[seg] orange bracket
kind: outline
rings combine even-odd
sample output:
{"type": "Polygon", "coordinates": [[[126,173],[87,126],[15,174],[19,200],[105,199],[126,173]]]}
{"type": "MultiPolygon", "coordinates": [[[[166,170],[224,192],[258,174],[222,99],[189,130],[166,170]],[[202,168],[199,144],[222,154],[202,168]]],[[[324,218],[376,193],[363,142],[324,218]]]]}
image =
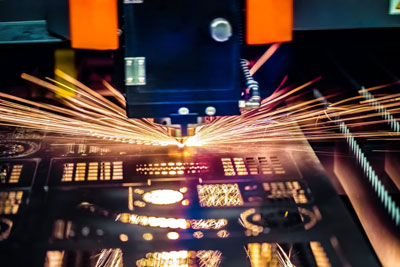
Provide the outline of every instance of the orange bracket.
{"type": "Polygon", "coordinates": [[[292,41],[293,21],[293,0],[246,0],[246,41],[248,45],[266,44],[278,42],[292,41]]]}
{"type": "Polygon", "coordinates": [[[117,49],[119,47],[118,30],[118,5],[117,0],[69,0],[70,31],[71,45],[74,48],[101,50],[117,49]]]}

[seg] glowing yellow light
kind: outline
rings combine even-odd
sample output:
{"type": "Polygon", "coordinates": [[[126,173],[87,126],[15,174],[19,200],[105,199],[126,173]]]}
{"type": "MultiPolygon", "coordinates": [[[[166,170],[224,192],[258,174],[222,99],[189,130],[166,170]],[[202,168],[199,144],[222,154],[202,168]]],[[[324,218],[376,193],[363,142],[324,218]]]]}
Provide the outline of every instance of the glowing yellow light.
{"type": "Polygon", "coordinates": [[[184,206],[186,206],[190,204],[189,200],[186,199],[184,200],[180,203],[184,206]]]}
{"type": "Polygon", "coordinates": [[[294,267],[294,266],[286,252],[282,248],[277,242],[272,244],[268,243],[250,243],[247,250],[246,250],[250,260],[252,267],[276,266],[294,267]]]}
{"type": "Polygon", "coordinates": [[[148,192],[146,192],[143,196],[143,200],[149,203],[159,205],[167,205],[176,203],[182,200],[183,199],[183,195],[181,192],[173,190],[167,189],[164,189],[160,190],[155,190],[148,192]]]}
{"type": "Polygon", "coordinates": [[[226,230],[221,230],[217,232],[217,236],[221,238],[226,238],[231,234],[226,230]]]}
{"type": "Polygon", "coordinates": [[[329,258],[328,258],[324,249],[321,244],[322,243],[316,242],[310,242],[310,246],[312,250],[314,257],[318,267],[331,267],[331,264],[329,258]]]}
{"type": "Polygon", "coordinates": [[[261,215],[260,214],[256,214],[252,216],[252,220],[256,222],[260,221],[261,219],[261,215]]]}
{"type": "MultiPolygon", "coordinates": [[[[108,266],[119,267],[123,267],[123,254],[121,250],[122,249],[103,249],[99,255],[98,253],[98,257],[97,261],[94,266],[108,266]]],[[[59,266],[59,264],[54,264],[56,265],[45,265],[48,266],[59,266]]]]}
{"type": "Polygon", "coordinates": [[[147,204],[141,201],[137,200],[136,201],[135,200],[133,204],[138,207],[145,207],[146,205],[147,204]]]}
{"type": "Polygon", "coordinates": [[[128,209],[131,211],[133,211],[134,207],[133,206],[133,192],[132,187],[129,187],[128,192],[128,209]]]}
{"type": "Polygon", "coordinates": [[[180,235],[176,232],[171,232],[167,233],[167,238],[171,240],[175,240],[179,239],[180,235]]]}
{"type": "Polygon", "coordinates": [[[197,238],[198,239],[205,237],[204,236],[204,235],[201,231],[197,231],[193,233],[193,237],[197,238]]]}
{"type": "Polygon", "coordinates": [[[203,267],[217,267],[220,265],[222,254],[220,251],[208,250],[192,251],[180,250],[182,251],[155,252],[147,253],[145,258],[136,261],[136,266],[139,267],[157,266],[158,267],[196,267],[194,266],[203,267]]]}
{"type": "Polygon", "coordinates": [[[230,206],[239,206],[243,205],[243,201],[238,184],[208,184],[204,185],[198,185],[197,188],[200,204],[203,207],[230,206]]]}
{"type": "Polygon", "coordinates": [[[190,224],[192,229],[218,229],[222,228],[226,226],[228,222],[226,219],[200,219],[198,220],[190,220],[190,224]]]}
{"type": "MultiPolygon", "coordinates": [[[[251,209],[249,209],[241,213],[239,220],[240,224],[245,228],[250,231],[251,231],[252,235],[256,236],[261,233],[264,229],[263,227],[256,225],[248,221],[249,216],[256,216],[257,219],[258,217],[254,208],[251,209]]],[[[258,216],[260,216],[259,218],[261,219],[261,215],[258,216]]]]}
{"type": "Polygon", "coordinates": [[[130,214],[126,213],[122,213],[117,215],[116,221],[120,221],[124,223],[127,223],[135,225],[147,226],[161,228],[182,229],[186,229],[190,227],[195,230],[206,229],[220,229],[226,226],[229,222],[225,219],[195,219],[171,218],[157,217],[153,216],[149,217],[144,215],[130,214]]]}
{"type": "Polygon", "coordinates": [[[143,239],[147,241],[149,241],[153,240],[153,235],[150,233],[144,233],[143,235],[143,239]]]}
{"type": "Polygon", "coordinates": [[[120,234],[119,237],[122,242],[127,242],[129,238],[128,237],[126,234],[120,234]]]}
{"type": "Polygon", "coordinates": [[[186,187],[182,187],[178,190],[182,193],[186,193],[188,190],[188,188],[186,187]]]}
{"type": "Polygon", "coordinates": [[[143,194],[144,192],[144,190],[137,188],[134,190],[134,193],[139,194],[143,194]]]}

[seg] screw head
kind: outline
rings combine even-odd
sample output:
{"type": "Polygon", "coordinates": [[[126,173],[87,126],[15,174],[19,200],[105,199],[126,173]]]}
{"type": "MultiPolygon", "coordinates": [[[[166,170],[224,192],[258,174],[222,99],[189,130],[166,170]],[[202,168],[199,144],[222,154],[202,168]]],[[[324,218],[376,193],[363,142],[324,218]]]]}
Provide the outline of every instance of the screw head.
{"type": "Polygon", "coordinates": [[[220,42],[225,42],[229,40],[232,35],[232,27],[230,23],[224,18],[216,18],[210,22],[210,32],[211,36],[215,41],[220,42]]]}
{"type": "Polygon", "coordinates": [[[185,107],[181,107],[180,109],[179,107],[178,113],[181,115],[185,115],[189,114],[189,109],[185,107]]]}
{"type": "Polygon", "coordinates": [[[216,108],[212,106],[208,106],[205,110],[205,112],[208,116],[212,116],[216,114],[216,108]]]}

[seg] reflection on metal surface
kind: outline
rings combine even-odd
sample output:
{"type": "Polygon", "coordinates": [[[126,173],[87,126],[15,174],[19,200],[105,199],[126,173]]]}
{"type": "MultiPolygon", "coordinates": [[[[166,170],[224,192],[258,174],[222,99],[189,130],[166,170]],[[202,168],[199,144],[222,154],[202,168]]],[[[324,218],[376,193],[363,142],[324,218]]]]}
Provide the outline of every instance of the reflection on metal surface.
{"type": "Polygon", "coordinates": [[[285,174],[286,172],[280,160],[277,156],[271,156],[267,157],[257,157],[259,158],[252,157],[248,157],[244,158],[240,157],[228,158],[220,158],[224,169],[225,176],[234,176],[256,175],[260,174],[267,175],[275,174],[278,175],[285,174]]]}
{"type": "Polygon", "coordinates": [[[144,190],[139,188],[136,188],[136,190],[135,188],[133,192],[137,194],[143,194],[144,192],[144,190]]]}
{"type": "Polygon", "coordinates": [[[120,233],[119,238],[122,242],[126,242],[130,239],[129,238],[126,234],[121,234],[120,233]]]}
{"type": "Polygon", "coordinates": [[[324,249],[320,243],[313,241],[315,242],[310,242],[310,246],[314,256],[316,263],[318,267],[331,267],[331,264],[324,250],[324,249]]]}
{"type": "Polygon", "coordinates": [[[0,192],[0,215],[3,214],[17,214],[19,209],[20,203],[21,205],[23,195],[23,191],[11,191],[7,192],[0,192]]]}
{"type": "Polygon", "coordinates": [[[123,254],[121,250],[121,249],[116,248],[118,249],[103,249],[99,255],[98,259],[95,265],[95,267],[123,267],[123,254]]]}
{"type": "Polygon", "coordinates": [[[6,240],[9,236],[10,235],[13,224],[13,221],[7,218],[0,218],[0,241],[6,240]]]}
{"type": "MultiPolygon", "coordinates": [[[[251,232],[251,234],[255,236],[262,232],[264,230],[263,227],[256,225],[248,221],[248,217],[254,214],[256,214],[256,210],[253,208],[251,209],[249,209],[241,213],[239,220],[239,223],[246,229],[251,232]]],[[[260,217],[261,220],[261,216],[257,216],[260,217]]],[[[255,220],[258,221],[258,219],[255,220]]]]}
{"type": "Polygon", "coordinates": [[[13,165],[12,169],[9,179],[9,181],[7,182],[12,183],[18,183],[19,181],[20,176],[22,171],[23,165],[13,165]]]}
{"type": "Polygon", "coordinates": [[[276,229],[285,230],[296,227],[301,226],[306,230],[311,229],[317,222],[321,218],[318,209],[314,206],[315,212],[314,212],[304,208],[290,209],[286,209],[264,212],[257,212],[255,208],[249,209],[242,212],[239,218],[239,223],[247,230],[246,233],[247,236],[253,235],[256,236],[263,232],[267,231],[268,232],[272,229],[276,229]]]}
{"type": "Polygon", "coordinates": [[[110,148],[98,146],[96,145],[78,144],[72,143],[73,144],[68,144],[66,149],[66,153],[72,156],[72,155],[76,155],[85,156],[89,154],[96,154],[103,155],[108,153],[112,150],[110,148]]]}
{"type": "Polygon", "coordinates": [[[208,250],[192,251],[180,250],[182,251],[159,252],[147,253],[145,258],[136,261],[136,267],[148,267],[152,266],[163,267],[193,267],[197,266],[204,267],[217,267],[221,264],[222,252],[214,250],[208,250]]]}
{"type": "Polygon", "coordinates": [[[60,240],[69,238],[71,230],[72,225],[72,221],[67,221],[59,219],[55,221],[53,227],[53,237],[56,239],[60,239],[60,240]]]}
{"type": "Polygon", "coordinates": [[[184,206],[188,206],[190,203],[190,201],[186,199],[184,200],[180,203],[184,206]]]}
{"type": "Polygon", "coordinates": [[[168,218],[162,217],[158,217],[141,215],[124,213],[119,215],[117,219],[122,222],[125,223],[129,223],[135,225],[147,226],[152,227],[162,228],[181,229],[186,229],[190,227],[190,226],[189,222],[185,219],[168,218]]]}
{"type": "Polygon", "coordinates": [[[64,251],[47,251],[46,256],[44,267],[62,267],[64,255],[64,251]]]}
{"type": "Polygon", "coordinates": [[[204,162],[161,162],[157,163],[152,163],[136,164],[136,172],[141,175],[158,176],[184,175],[185,174],[195,174],[204,173],[208,171],[208,165],[204,162]]]}
{"type": "Polygon", "coordinates": [[[17,164],[5,163],[0,165],[0,183],[3,184],[17,184],[19,181],[23,167],[23,165],[21,164],[17,164]]]}
{"type": "Polygon", "coordinates": [[[190,220],[190,224],[192,229],[220,229],[224,227],[228,224],[228,221],[225,219],[200,219],[198,220],[190,220]]]}
{"type": "Polygon", "coordinates": [[[143,200],[147,202],[148,203],[159,205],[167,205],[176,203],[182,200],[183,199],[183,195],[181,192],[173,190],[165,189],[161,189],[163,190],[155,190],[148,192],[146,192],[143,196],[143,200]]]}
{"type": "Polygon", "coordinates": [[[201,250],[197,252],[197,258],[199,259],[199,263],[200,267],[217,267],[220,265],[222,257],[222,253],[220,251],[214,250],[201,250]]]}
{"type": "Polygon", "coordinates": [[[188,188],[186,187],[182,187],[178,190],[182,193],[186,193],[188,190],[188,188]]]}
{"type": "Polygon", "coordinates": [[[248,174],[243,158],[221,158],[222,163],[224,170],[225,176],[248,175],[248,174]]]}
{"type": "Polygon", "coordinates": [[[128,208],[131,212],[132,211],[134,210],[133,197],[133,191],[132,187],[129,187],[128,190],[128,208]]]}
{"type": "Polygon", "coordinates": [[[202,207],[211,207],[232,206],[243,206],[243,201],[238,184],[206,184],[204,185],[198,185],[197,188],[199,200],[202,207]]]}
{"type": "Polygon", "coordinates": [[[18,158],[27,156],[32,154],[36,152],[40,149],[40,145],[35,142],[26,141],[20,140],[0,140],[0,158],[18,158]]]}
{"type": "Polygon", "coordinates": [[[168,232],[167,234],[167,238],[171,240],[175,240],[179,239],[180,236],[179,233],[175,232],[168,232]]]}
{"type": "Polygon", "coordinates": [[[252,267],[292,267],[294,266],[291,261],[289,257],[279,244],[275,243],[274,244],[266,243],[249,243],[248,246],[247,251],[250,261],[252,267]]]}
{"type": "Polygon", "coordinates": [[[116,220],[125,223],[129,223],[129,224],[145,226],[161,228],[180,229],[186,229],[191,228],[196,230],[203,229],[220,229],[226,226],[228,222],[226,219],[192,219],[174,218],[170,218],[150,216],[133,214],[126,213],[122,213],[117,216],[116,220]]]}
{"type": "Polygon", "coordinates": [[[63,182],[73,182],[71,181],[80,182],[86,181],[109,180],[123,180],[123,161],[114,161],[112,162],[90,162],[66,163],[64,164],[63,173],[61,180],[63,182]]]}
{"type": "Polygon", "coordinates": [[[229,231],[225,230],[221,230],[217,232],[217,236],[220,238],[225,238],[229,237],[230,234],[229,231]]]}
{"type": "MultiPolygon", "coordinates": [[[[76,252],[66,251],[58,251],[55,250],[51,251],[47,251],[44,266],[47,267],[52,267],[75,266],[82,266],[82,256],[88,253],[85,252],[77,251],[76,252]]],[[[90,252],[88,256],[95,261],[90,260],[89,262],[91,262],[90,266],[97,267],[123,267],[123,254],[121,249],[116,248],[114,249],[103,249],[98,253],[94,254],[90,252]]]]}
{"type": "Polygon", "coordinates": [[[153,235],[150,233],[144,233],[143,235],[143,239],[147,241],[149,241],[153,240],[153,235]]]}
{"type": "Polygon", "coordinates": [[[268,194],[268,199],[279,200],[286,200],[284,199],[292,200],[298,204],[303,204],[309,201],[306,194],[305,189],[301,187],[300,183],[297,181],[289,181],[285,182],[267,182],[263,183],[263,188],[268,194]]]}
{"type": "Polygon", "coordinates": [[[133,205],[137,207],[145,207],[146,205],[146,203],[142,201],[137,200],[133,202],[133,205]]]}
{"type": "Polygon", "coordinates": [[[193,237],[197,238],[198,239],[205,237],[204,236],[204,235],[201,231],[197,231],[193,233],[193,237]]]}

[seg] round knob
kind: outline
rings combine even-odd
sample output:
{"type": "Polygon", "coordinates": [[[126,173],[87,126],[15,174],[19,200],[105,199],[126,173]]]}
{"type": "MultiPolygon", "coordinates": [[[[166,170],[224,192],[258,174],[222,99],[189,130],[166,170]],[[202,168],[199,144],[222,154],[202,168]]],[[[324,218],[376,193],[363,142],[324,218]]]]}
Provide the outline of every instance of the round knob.
{"type": "Polygon", "coordinates": [[[222,18],[217,18],[213,20],[212,20],[210,24],[210,32],[211,36],[215,41],[220,42],[224,42],[229,40],[229,39],[232,35],[232,28],[230,24],[226,19],[222,18]]]}

